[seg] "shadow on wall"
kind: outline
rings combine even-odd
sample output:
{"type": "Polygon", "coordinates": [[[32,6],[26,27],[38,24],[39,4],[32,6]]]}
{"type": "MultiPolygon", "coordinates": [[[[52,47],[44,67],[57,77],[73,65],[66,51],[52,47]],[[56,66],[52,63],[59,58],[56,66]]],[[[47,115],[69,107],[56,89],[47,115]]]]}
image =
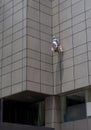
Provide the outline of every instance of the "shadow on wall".
{"type": "Polygon", "coordinates": [[[60,63],[59,61],[60,71],[60,81],[62,81],[63,71],[61,71],[63,67],[62,60],[63,62],[63,53],[61,53],[58,58],[59,58],[60,63]]]}
{"type": "Polygon", "coordinates": [[[64,71],[61,71],[63,67],[62,60],[63,62],[63,53],[59,53],[58,56],[58,62],[56,66],[55,79],[54,77],[55,81],[54,80],[55,84],[55,87],[60,86],[58,85],[62,85],[61,84],[63,73],[62,72],[64,71]]]}

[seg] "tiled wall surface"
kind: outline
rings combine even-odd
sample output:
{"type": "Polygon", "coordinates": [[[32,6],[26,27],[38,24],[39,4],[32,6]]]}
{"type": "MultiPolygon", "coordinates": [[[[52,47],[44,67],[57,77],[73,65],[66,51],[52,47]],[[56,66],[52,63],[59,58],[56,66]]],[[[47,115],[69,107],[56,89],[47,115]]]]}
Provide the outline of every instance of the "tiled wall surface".
{"type": "Polygon", "coordinates": [[[39,92],[49,94],[53,94],[53,89],[54,91],[53,84],[53,77],[52,58],[52,54],[50,50],[51,46],[52,25],[52,2],[49,0],[0,0],[0,52],[0,96],[2,97],[10,95],[27,89],[35,92],[39,92]]]}
{"type": "Polygon", "coordinates": [[[57,36],[59,39],[62,46],[64,50],[63,56],[57,55],[59,54],[54,54],[53,59],[54,76],[55,94],[62,92],[64,92],[77,89],[83,87],[87,86],[91,84],[91,60],[91,35],[90,37],[91,31],[91,1],[89,0],[53,0],[52,4],[53,12],[53,34],[57,36]]]}
{"type": "Polygon", "coordinates": [[[10,95],[17,92],[23,91],[25,88],[26,87],[24,83],[25,83],[26,79],[25,73],[26,67],[26,0],[0,0],[0,96],[2,96],[2,97],[10,95]]]}
{"type": "Polygon", "coordinates": [[[91,62],[91,39],[90,35],[91,31],[91,1],[89,0],[45,0],[1,0],[0,7],[0,92],[2,96],[10,95],[19,91],[28,90],[49,94],[53,94],[53,92],[56,94],[76,89],[87,86],[91,84],[91,70],[90,66],[91,62]],[[52,34],[57,36],[64,50],[63,55],[53,54],[50,50],[51,46],[52,34]]]}
{"type": "Polygon", "coordinates": [[[55,128],[55,130],[61,130],[61,118],[60,103],[60,98],[57,96],[49,96],[51,97],[47,97],[45,101],[45,126],[48,127],[55,128]]]}
{"type": "Polygon", "coordinates": [[[28,0],[27,3],[27,90],[32,90],[32,91],[44,93],[49,94],[53,94],[53,76],[52,59],[52,52],[50,51],[51,45],[52,24],[52,4],[50,0],[28,0]]]}
{"type": "MultiPolygon", "coordinates": [[[[26,90],[30,90],[30,91],[53,95],[54,94],[60,94],[61,92],[65,92],[73,90],[91,85],[91,35],[91,0],[31,0],[0,0],[0,97],[3,97],[26,90]],[[59,40],[64,50],[63,54],[54,54],[50,51],[52,39],[52,35],[55,35],[59,40]]],[[[67,129],[65,124],[60,125],[60,108],[56,108],[59,104],[58,100],[55,96],[46,98],[45,102],[46,110],[45,109],[46,115],[45,125],[48,126],[54,127],[58,130],[60,130],[60,126],[63,130],[67,129]]],[[[76,130],[80,129],[76,124],[74,128],[76,130]]],[[[85,126],[81,128],[85,130],[85,126]]],[[[70,123],[68,126],[71,127],[70,123]]],[[[73,125],[71,129],[73,130],[73,125]]]]}

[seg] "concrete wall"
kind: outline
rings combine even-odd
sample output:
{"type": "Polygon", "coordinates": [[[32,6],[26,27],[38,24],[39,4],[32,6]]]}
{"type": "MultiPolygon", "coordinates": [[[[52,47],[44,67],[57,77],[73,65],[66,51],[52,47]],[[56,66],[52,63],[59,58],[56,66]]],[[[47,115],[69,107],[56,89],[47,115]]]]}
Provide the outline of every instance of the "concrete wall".
{"type": "Polygon", "coordinates": [[[91,39],[90,35],[91,31],[91,1],[89,0],[53,0],[52,4],[53,10],[53,34],[57,36],[59,39],[64,50],[63,57],[60,58],[60,55],[56,54],[54,54],[53,60],[54,76],[55,94],[62,93],[60,92],[65,92],[73,90],[84,87],[90,85],[91,85],[91,66],[90,68],[91,60],[91,39]]]}

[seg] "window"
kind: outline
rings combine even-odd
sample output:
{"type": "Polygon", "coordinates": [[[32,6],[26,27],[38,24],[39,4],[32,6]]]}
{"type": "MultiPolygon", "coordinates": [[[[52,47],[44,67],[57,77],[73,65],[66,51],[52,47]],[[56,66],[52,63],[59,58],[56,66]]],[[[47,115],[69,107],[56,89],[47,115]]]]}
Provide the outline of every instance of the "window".
{"type": "Polygon", "coordinates": [[[77,92],[79,93],[75,93],[64,96],[61,98],[61,110],[62,122],[75,121],[76,120],[85,119],[86,117],[86,109],[85,96],[85,92],[77,92]]]}
{"type": "Polygon", "coordinates": [[[23,102],[11,100],[4,100],[3,105],[3,122],[15,123],[24,124],[41,126],[45,125],[45,120],[44,101],[38,102],[37,103],[23,102]]]}

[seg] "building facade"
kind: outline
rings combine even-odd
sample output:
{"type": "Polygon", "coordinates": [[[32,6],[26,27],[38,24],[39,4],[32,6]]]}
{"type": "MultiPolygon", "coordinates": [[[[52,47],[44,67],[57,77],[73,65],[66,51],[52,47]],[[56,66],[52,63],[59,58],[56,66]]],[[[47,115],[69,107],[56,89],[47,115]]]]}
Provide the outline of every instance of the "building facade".
{"type": "Polygon", "coordinates": [[[29,125],[50,127],[56,130],[90,130],[91,128],[91,87],[90,89],[91,81],[91,35],[91,0],[0,0],[0,100],[0,121],[10,123],[25,124],[29,125]],[[59,54],[51,52],[52,40],[53,35],[57,37],[63,48],[64,52],[59,54]]]}

